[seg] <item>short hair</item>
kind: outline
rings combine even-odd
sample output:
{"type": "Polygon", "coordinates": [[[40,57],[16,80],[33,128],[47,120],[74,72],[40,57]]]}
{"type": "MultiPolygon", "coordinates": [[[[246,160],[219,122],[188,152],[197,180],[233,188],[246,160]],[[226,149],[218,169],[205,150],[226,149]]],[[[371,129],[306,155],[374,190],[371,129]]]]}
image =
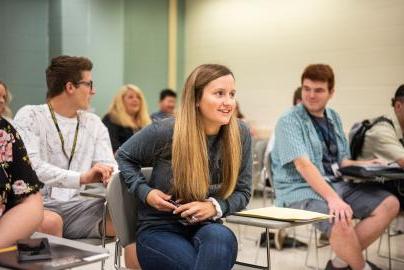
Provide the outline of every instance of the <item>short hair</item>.
{"type": "Polygon", "coordinates": [[[327,82],[328,86],[329,91],[330,90],[334,89],[335,81],[334,73],[332,69],[329,65],[325,64],[312,64],[308,66],[307,66],[304,71],[301,77],[301,83],[303,84],[304,79],[308,79],[314,81],[316,81],[327,82]]]}
{"type": "Polygon", "coordinates": [[[293,103],[294,107],[296,104],[297,106],[298,100],[302,100],[302,87],[298,87],[294,92],[293,99],[293,103]]]}
{"type": "Polygon", "coordinates": [[[177,96],[176,92],[175,92],[171,89],[166,88],[168,89],[163,89],[160,93],[160,99],[158,100],[162,101],[163,100],[167,97],[172,97],[176,98],[177,96]]]}
{"type": "Polygon", "coordinates": [[[46,70],[46,78],[48,90],[47,93],[47,99],[52,98],[61,94],[64,90],[66,83],[70,82],[76,85],[82,78],[82,71],[91,71],[93,66],[92,62],[88,58],[84,57],[80,57],[61,55],[63,56],[58,56],[52,59],[50,64],[46,70]]]}
{"type": "Polygon", "coordinates": [[[398,101],[403,102],[404,100],[404,84],[403,84],[399,86],[396,91],[394,96],[391,101],[392,101],[392,106],[394,107],[396,102],[398,101]]]}

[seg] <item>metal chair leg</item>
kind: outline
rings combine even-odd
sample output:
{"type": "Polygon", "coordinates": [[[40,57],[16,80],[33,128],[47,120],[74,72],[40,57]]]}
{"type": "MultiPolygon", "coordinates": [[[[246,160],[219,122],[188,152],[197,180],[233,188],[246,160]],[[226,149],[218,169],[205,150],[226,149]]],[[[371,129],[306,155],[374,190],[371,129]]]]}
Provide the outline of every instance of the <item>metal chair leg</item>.
{"type": "MultiPolygon", "coordinates": [[[[317,230],[313,225],[310,231],[309,240],[306,255],[305,262],[305,266],[308,268],[319,270],[320,269],[319,254],[319,249],[323,247],[328,246],[328,244],[326,245],[320,245],[318,242],[317,230]],[[312,238],[314,242],[315,254],[316,265],[314,266],[309,265],[308,261],[309,259],[310,251],[310,247],[312,242],[312,238]],[[314,240],[313,237],[313,233],[314,235],[314,240]]],[[[332,255],[332,249],[330,253],[330,259],[332,255]]]]}
{"type": "Polygon", "coordinates": [[[120,260],[122,251],[122,249],[120,245],[120,241],[118,237],[115,242],[115,246],[114,263],[114,269],[119,270],[121,268],[121,264],[120,260]]]}
{"type": "Polygon", "coordinates": [[[316,228],[312,227],[314,228],[314,239],[315,243],[316,259],[316,269],[319,270],[319,258],[318,249],[319,249],[317,241],[318,237],[317,239],[317,232],[316,228]]]}
{"type": "Polygon", "coordinates": [[[313,268],[310,266],[309,267],[308,261],[310,252],[310,248],[313,234],[313,231],[314,227],[312,227],[312,229],[310,231],[308,245],[306,255],[305,262],[305,266],[309,268],[313,268]]]}
{"type": "Polygon", "coordinates": [[[391,244],[390,237],[391,239],[390,228],[390,224],[387,228],[387,233],[388,249],[388,254],[389,270],[393,269],[392,268],[392,264],[391,251],[391,244]]]}
{"type": "Polygon", "coordinates": [[[269,234],[269,230],[270,229],[266,228],[266,232],[267,248],[267,269],[270,270],[271,268],[270,253],[270,243],[269,234]]]}
{"type": "MultiPolygon", "coordinates": [[[[103,214],[102,224],[101,237],[102,247],[105,248],[106,242],[106,225],[107,207],[107,202],[106,199],[104,203],[103,214]]],[[[104,258],[101,262],[101,270],[104,270],[105,266],[105,260],[104,258]]]]}

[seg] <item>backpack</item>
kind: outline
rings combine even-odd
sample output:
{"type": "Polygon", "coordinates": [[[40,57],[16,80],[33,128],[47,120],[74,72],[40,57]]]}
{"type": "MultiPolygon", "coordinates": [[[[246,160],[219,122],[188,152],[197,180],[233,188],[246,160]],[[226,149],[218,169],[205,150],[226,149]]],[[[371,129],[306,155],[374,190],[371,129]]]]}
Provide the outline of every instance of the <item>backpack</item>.
{"type": "Polygon", "coordinates": [[[388,123],[394,128],[394,126],[393,122],[389,119],[383,116],[381,116],[371,120],[367,119],[362,121],[362,122],[355,123],[352,127],[349,133],[349,144],[351,153],[351,157],[354,161],[355,160],[359,157],[362,151],[363,146],[365,138],[366,132],[370,129],[376,124],[384,121],[388,123]]]}

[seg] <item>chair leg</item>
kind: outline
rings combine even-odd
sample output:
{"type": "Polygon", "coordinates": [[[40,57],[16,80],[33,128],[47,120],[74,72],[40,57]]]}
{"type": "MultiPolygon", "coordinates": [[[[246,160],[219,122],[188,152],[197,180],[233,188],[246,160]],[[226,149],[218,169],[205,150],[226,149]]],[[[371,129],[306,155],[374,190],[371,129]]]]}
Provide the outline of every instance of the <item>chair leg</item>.
{"type": "MultiPolygon", "coordinates": [[[[106,225],[107,207],[107,202],[105,199],[103,211],[102,224],[101,237],[102,247],[105,248],[106,242],[106,225]]],[[[104,270],[105,266],[105,260],[104,258],[101,262],[101,270],[104,270]]]]}
{"type": "Polygon", "coordinates": [[[315,243],[316,259],[316,269],[319,270],[319,258],[318,249],[319,249],[317,241],[318,241],[317,235],[317,231],[315,227],[313,225],[314,231],[314,239],[315,243]]]}
{"type": "Polygon", "coordinates": [[[106,240],[106,224],[107,214],[107,210],[108,204],[107,206],[107,201],[105,201],[104,204],[103,212],[102,225],[102,247],[105,248],[106,240]]]}
{"type": "Polygon", "coordinates": [[[269,230],[270,229],[266,228],[266,233],[267,249],[267,269],[270,270],[271,268],[270,252],[270,243],[269,234],[269,230]]]}
{"type": "Polygon", "coordinates": [[[319,270],[319,248],[323,247],[325,246],[320,246],[318,243],[317,234],[317,230],[313,225],[312,228],[310,231],[309,240],[306,255],[305,262],[305,266],[308,268],[319,270]],[[312,238],[314,242],[315,254],[316,265],[314,267],[308,264],[310,263],[308,263],[310,252],[310,247],[312,242],[312,238]],[[314,235],[314,240],[313,237],[313,233],[314,235]]]}
{"type": "Polygon", "coordinates": [[[388,249],[388,254],[389,270],[393,269],[392,268],[392,264],[391,251],[391,241],[390,237],[391,239],[390,228],[390,224],[387,228],[387,233],[388,249]]]}
{"type": "Polygon", "coordinates": [[[260,234],[257,241],[256,247],[256,251],[255,258],[254,262],[257,264],[259,256],[260,248],[260,246],[261,234],[260,234]]]}
{"type": "Polygon", "coordinates": [[[115,247],[114,262],[114,269],[119,270],[121,268],[121,264],[120,260],[122,251],[122,247],[120,246],[120,242],[119,238],[117,238],[115,243],[115,247]]]}
{"type": "Polygon", "coordinates": [[[381,235],[380,238],[378,245],[377,254],[379,257],[386,258],[388,259],[389,269],[390,270],[392,269],[392,264],[391,247],[391,242],[390,225],[389,225],[386,230],[387,238],[387,244],[388,254],[387,256],[383,254],[382,255],[381,249],[382,241],[383,243],[384,234],[381,235]]]}
{"type": "Polygon", "coordinates": [[[296,236],[296,227],[292,227],[293,233],[293,240],[294,238],[293,243],[293,248],[296,248],[297,239],[296,236]]]}
{"type": "Polygon", "coordinates": [[[310,253],[310,249],[313,233],[313,226],[312,229],[310,231],[308,245],[306,255],[305,262],[305,266],[309,268],[313,268],[310,266],[309,267],[308,261],[310,253]]]}

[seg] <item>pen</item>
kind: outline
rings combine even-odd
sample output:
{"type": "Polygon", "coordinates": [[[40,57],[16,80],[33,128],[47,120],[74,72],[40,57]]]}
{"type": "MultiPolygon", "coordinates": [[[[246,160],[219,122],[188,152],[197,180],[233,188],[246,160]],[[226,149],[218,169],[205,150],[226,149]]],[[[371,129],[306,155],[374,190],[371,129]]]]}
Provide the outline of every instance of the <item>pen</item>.
{"type": "Polygon", "coordinates": [[[9,246],[11,247],[2,248],[0,249],[0,253],[9,252],[9,251],[13,251],[17,250],[17,246],[9,246]]]}

